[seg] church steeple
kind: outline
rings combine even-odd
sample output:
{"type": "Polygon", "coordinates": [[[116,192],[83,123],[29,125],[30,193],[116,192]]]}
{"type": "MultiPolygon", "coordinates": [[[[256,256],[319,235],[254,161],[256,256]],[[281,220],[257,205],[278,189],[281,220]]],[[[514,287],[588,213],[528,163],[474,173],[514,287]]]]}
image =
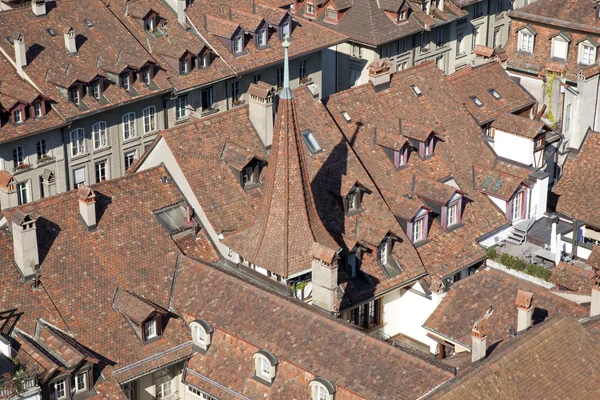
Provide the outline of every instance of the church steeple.
{"type": "Polygon", "coordinates": [[[313,243],[317,244],[334,252],[340,248],[327,231],[318,215],[312,192],[307,163],[303,151],[303,143],[297,121],[295,104],[289,81],[289,67],[288,52],[289,42],[286,37],[283,43],[284,51],[284,86],[280,96],[267,175],[258,215],[252,225],[226,236],[222,242],[228,246],[250,262],[286,278],[301,272],[310,270],[313,259],[313,243]]]}

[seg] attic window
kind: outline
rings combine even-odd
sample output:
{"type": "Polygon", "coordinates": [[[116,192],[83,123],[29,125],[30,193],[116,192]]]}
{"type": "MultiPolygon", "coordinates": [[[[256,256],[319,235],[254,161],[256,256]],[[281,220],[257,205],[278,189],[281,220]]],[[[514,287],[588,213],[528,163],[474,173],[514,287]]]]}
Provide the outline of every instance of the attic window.
{"type": "Polygon", "coordinates": [[[276,375],[276,366],[278,363],[278,359],[272,354],[264,350],[260,350],[253,355],[255,366],[255,379],[256,379],[269,385],[273,383],[276,375]]]}
{"type": "Polygon", "coordinates": [[[400,22],[406,20],[408,15],[408,11],[406,10],[400,10],[398,14],[398,22],[400,22]]]}
{"type": "Polygon", "coordinates": [[[314,154],[323,151],[322,147],[320,145],[314,136],[312,131],[311,131],[307,129],[303,131],[302,132],[302,138],[312,154],[314,154]]]}
{"type": "Polygon", "coordinates": [[[243,51],[243,47],[242,43],[243,39],[242,36],[238,36],[234,38],[234,53],[240,53],[243,51]]]}
{"type": "Polygon", "coordinates": [[[314,4],[311,3],[307,3],[306,6],[306,14],[313,15],[315,15],[315,8],[314,4]]]}
{"type": "Polygon", "coordinates": [[[154,213],[159,221],[170,234],[174,234],[186,231],[193,227],[196,224],[191,215],[191,210],[186,210],[182,204],[178,204],[166,207],[154,212],[154,213]]]}
{"type": "Polygon", "coordinates": [[[496,99],[498,100],[502,98],[502,97],[496,90],[492,88],[493,89],[489,89],[489,93],[496,99]]]}
{"type": "Polygon", "coordinates": [[[352,119],[351,118],[347,112],[344,111],[341,113],[343,117],[347,123],[351,122],[352,119]]]}
{"type": "Polygon", "coordinates": [[[206,352],[209,348],[211,343],[212,338],[212,334],[214,330],[209,324],[202,320],[195,320],[190,323],[190,327],[192,335],[192,339],[193,345],[199,348],[202,352],[206,352]]]}
{"type": "Polygon", "coordinates": [[[413,91],[418,97],[422,95],[422,91],[420,90],[418,86],[414,85],[411,85],[411,88],[413,91]]]}
{"type": "Polygon", "coordinates": [[[94,25],[95,24],[91,21],[87,19],[84,19],[83,21],[84,25],[85,25],[89,28],[93,27],[94,25]]]}
{"type": "Polygon", "coordinates": [[[327,9],[326,16],[327,19],[333,21],[337,21],[338,17],[338,14],[336,10],[330,7],[330,8],[327,9]]]}
{"type": "Polygon", "coordinates": [[[47,32],[49,36],[54,37],[57,35],[56,30],[55,32],[52,28],[48,28],[47,30],[46,28],[46,32],[47,32]]]}
{"type": "Polygon", "coordinates": [[[144,338],[146,341],[151,339],[157,336],[158,335],[157,330],[157,321],[156,319],[152,319],[144,323],[144,338]]]}
{"type": "Polygon", "coordinates": [[[470,96],[470,98],[478,107],[482,107],[484,105],[482,101],[476,96],[470,96]]]}

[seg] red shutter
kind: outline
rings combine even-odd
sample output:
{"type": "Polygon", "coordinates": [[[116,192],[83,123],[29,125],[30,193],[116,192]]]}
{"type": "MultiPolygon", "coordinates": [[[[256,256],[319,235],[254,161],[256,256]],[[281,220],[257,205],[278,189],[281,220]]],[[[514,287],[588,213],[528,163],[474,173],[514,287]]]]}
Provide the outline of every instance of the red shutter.
{"type": "Polygon", "coordinates": [[[442,206],[441,211],[441,224],[443,229],[446,229],[447,227],[447,208],[446,206],[442,206]]]}
{"type": "Polygon", "coordinates": [[[512,217],[513,201],[511,198],[507,203],[506,212],[506,218],[510,221],[512,221],[512,217]]]}

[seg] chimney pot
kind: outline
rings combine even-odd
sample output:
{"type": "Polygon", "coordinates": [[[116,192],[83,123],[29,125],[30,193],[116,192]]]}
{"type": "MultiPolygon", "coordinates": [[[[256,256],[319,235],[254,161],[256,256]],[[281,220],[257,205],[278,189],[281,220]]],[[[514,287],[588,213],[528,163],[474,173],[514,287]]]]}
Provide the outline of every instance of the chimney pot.
{"type": "Polygon", "coordinates": [[[15,58],[16,68],[18,73],[22,78],[24,74],[23,68],[27,66],[26,49],[24,37],[22,33],[19,33],[17,37],[13,41],[14,48],[15,54],[15,58]]]}
{"type": "Polygon", "coordinates": [[[178,19],[179,24],[184,25],[186,24],[186,16],[185,12],[186,8],[186,0],[175,0],[177,1],[176,6],[176,12],[178,19]]]}
{"type": "Polygon", "coordinates": [[[486,315],[474,323],[471,333],[472,335],[472,347],[471,345],[472,362],[475,362],[485,358],[487,351],[487,329],[488,319],[490,314],[486,314],[486,315]]]}
{"type": "Polygon", "coordinates": [[[249,104],[249,116],[251,123],[257,132],[265,147],[268,148],[272,145],[274,126],[274,109],[273,105],[274,91],[271,86],[261,81],[256,84],[251,84],[248,90],[249,104]]]}
{"type": "Polygon", "coordinates": [[[391,63],[388,57],[380,60],[373,61],[368,67],[369,75],[369,80],[377,92],[378,91],[383,90],[389,87],[390,82],[391,78],[391,63]]]}
{"type": "Polygon", "coordinates": [[[32,8],[32,12],[33,12],[35,16],[41,16],[46,15],[47,12],[45,0],[32,0],[31,2],[32,8]]]}
{"type": "Polygon", "coordinates": [[[76,37],[75,32],[73,28],[69,28],[67,32],[65,33],[64,34],[65,46],[68,52],[72,54],[77,54],[76,37]]]}
{"type": "Polygon", "coordinates": [[[517,332],[521,332],[530,328],[532,324],[532,318],[534,307],[532,307],[533,295],[531,292],[527,292],[522,290],[518,290],[518,291],[515,303],[517,305],[518,315],[517,328],[517,332]]]}
{"type": "Polygon", "coordinates": [[[312,268],[313,304],[332,313],[336,311],[336,307],[338,280],[338,272],[336,256],[336,252],[317,243],[313,243],[312,250],[312,268]]]}
{"type": "Polygon", "coordinates": [[[95,230],[97,225],[96,212],[96,196],[93,190],[86,186],[80,186],[77,192],[78,197],[79,201],[79,207],[80,215],[88,231],[95,230]]]}
{"type": "Polygon", "coordinates": [[[39,266],[39,257],[36,230],[36,221],[20,209],[16,209],[11,217],[13,242],[14,260],[21,274],[25,280],[29,280],[34,277],[39,266]]]}

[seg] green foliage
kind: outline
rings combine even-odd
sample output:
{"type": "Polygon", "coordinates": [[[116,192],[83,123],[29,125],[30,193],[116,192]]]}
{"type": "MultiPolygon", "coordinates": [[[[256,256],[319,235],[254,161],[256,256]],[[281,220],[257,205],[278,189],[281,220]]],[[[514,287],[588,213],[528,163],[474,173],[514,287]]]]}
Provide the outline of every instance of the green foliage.
{"type": "Polygon", "coordinates": [[[552,275],[552,271],[550,270],[545,269],[543,265],[539,265],[529,264],[525,272],[530,275],[534,276],[547,281],[550,277],[552,275]]]}
{"type": "MultiPolygon", "coordinates": [[[[545,269],[543,265],[530,264],[526,263],[523,259],[504,253],[499,257],[498,261],[505,266],[510,269],[523,272],[529,275],[548,281],[553,271],[545,269]]],[[[488,254],[489,256],[489,249],[488,254]]]]}
{"type": "Polygon", "coordinates": [[[488,258],[494,260],[496,259],[498,255],[497,250],[495,247],[491,247],[487,249],[487,254],[488,258]]]}

